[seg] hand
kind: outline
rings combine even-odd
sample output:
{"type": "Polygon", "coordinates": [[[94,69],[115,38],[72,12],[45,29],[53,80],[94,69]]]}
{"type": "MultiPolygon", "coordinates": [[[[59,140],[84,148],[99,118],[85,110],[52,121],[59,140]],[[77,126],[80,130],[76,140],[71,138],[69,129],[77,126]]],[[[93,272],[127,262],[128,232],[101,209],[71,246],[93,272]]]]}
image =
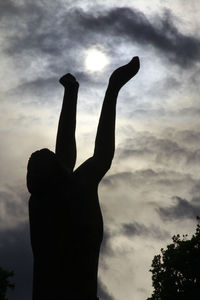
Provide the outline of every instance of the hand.
{"type": "Polygon", "coordinates": [[[114,71],[110,77],[109,81],[109,85],[110,85],[114,88],[120,89],[120,88],[128,82],[131,78],[135,76],[138,71],[140,67],[140,64],[139,57],[135,56],[129,63],[125,65],[120,67],[114,71]]]}
{"type": "Polygon", "coordinates": [[[79,83],[77,82],[75,77],[72,74],[68,73],[67,74],[61,77],[59,81],[65,88],[68,87],[77,87],[77,88],[79,87],[79,83]]]}

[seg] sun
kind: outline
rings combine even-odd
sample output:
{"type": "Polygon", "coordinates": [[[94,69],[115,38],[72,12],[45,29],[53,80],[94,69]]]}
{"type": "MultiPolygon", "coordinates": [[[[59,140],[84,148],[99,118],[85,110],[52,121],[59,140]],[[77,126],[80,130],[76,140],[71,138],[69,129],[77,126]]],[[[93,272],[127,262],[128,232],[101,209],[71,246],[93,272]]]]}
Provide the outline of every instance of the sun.
{"type": "Polygon", "coordinates": [[[85,68],[89,71],[94,72],[101,71],[105,68],[108,63],[108,59],[107,57],[102,51],[95,48],[91,48],[86,51],[85,60],[85,68]]]}

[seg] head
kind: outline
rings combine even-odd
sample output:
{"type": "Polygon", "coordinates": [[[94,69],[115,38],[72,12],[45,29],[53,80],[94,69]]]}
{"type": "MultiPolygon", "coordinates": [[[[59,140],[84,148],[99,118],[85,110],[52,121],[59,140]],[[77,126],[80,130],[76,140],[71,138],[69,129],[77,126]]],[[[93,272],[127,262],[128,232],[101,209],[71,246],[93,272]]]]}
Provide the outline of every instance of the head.
{"type": "Polygon", "coordinates": [[[62,181],[65,172],[54,153],[48,149],[45,148],[37,151],[32,154],[28,162],[27,171],[27,186],[30,193],[35,194],[42,193],[51,192],[57,188],[62,181]]]}

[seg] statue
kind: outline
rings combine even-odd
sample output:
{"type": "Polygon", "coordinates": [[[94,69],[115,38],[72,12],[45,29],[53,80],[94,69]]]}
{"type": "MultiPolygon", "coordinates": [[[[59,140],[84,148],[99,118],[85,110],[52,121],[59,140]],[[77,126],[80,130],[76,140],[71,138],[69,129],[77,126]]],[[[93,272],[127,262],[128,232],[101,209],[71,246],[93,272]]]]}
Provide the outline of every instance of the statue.
{"type": "Polygon", "coordinates": [[[129,63],[115,70],[110,77],[103,104],[96,136],[94,154],[75,170],[76,154],[75,130],[76,124],[76,107],[79,84],[74,76],[69,73],[60,78],[60,82],[64,87],[64,97],[58,127],[55,153],[47,149],[43,149],[35,152],[31,156],[28,163],[27,182],[28,189],[31,194],[29,206],[30,232],[34,263],[33,278],[33,300],[53,300],[57,299],[74,300],[97,300],[97,283],[98,263],[100,248],[103,237],[103,221],[98,196],[98,186],[102,178],[110,168],[115,149],[115,129],[116,103],[119,91],[139,70],[139,57],[134,57],[129,63]]]}

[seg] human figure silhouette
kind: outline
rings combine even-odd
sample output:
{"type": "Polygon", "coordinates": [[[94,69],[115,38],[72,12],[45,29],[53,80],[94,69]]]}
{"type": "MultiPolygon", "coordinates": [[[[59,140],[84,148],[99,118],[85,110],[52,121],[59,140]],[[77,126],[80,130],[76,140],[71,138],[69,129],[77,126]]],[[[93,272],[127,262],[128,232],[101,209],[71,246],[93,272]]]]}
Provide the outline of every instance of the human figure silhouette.
{"type": "Polygon", "coordinates": [[[110,77],[103,104],[96,136],[94,154],[75,170],[76,154],[75,129],[76,125],[76,105],[79,85],[74,76],[69,73],[60,78],[60,83],[65,87],[63,103],[59,120],[55,153],[47,149],[43,149],[35,152],[31,156],[28,163],[27,186],[31,196],[29,202],[29,210],[31,241],[34,261],[33,282],[33,300],[49,300],[53,299],[66,300],[97,300],[97,278],[99,253],[103,235],[103,223],[98,196],[98,186],[101,180],[110,167],[114,155],[115,145],[115,121],[117,96],[122,86],[128,82],[139,70],[139,57],[134,57],[130,62],[114,71],[110,77]]]}

